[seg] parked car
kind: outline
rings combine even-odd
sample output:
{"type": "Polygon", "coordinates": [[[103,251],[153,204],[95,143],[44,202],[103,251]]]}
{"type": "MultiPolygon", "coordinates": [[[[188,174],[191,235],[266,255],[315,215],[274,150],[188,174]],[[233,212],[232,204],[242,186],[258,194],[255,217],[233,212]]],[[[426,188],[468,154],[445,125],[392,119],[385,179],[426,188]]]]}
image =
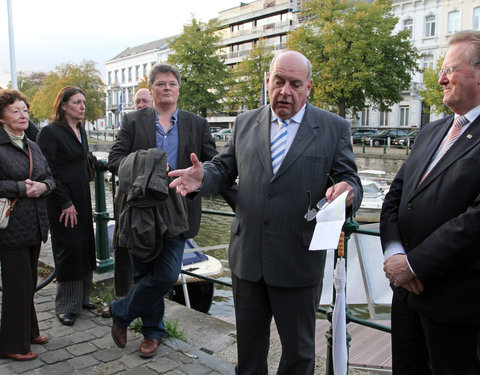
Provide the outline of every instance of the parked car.
{"type": "Polygon", "coordinates": [[[364,141],[365,136],[374,135],[379,133],[379,130],[370,128],[357,128],[359,129],[352,130],[352,144],[354,144],[363,143],[364,141]]]}
{"type": "Polygon", "coordinates": [[[221,130],[213,134],[214,141],[215,140],[228,140],[229,137],[232,131],[232,129],[221,129],[221,130]]]}
{"type": "Polygon", "coordinates": [[[403,130],[397,130],[391,129],[393,130],[384,130],[379,133],[375,135],[370,136],[366,136],[364,140],[365,144],[368,145],[373,144],[373,146],[381,146],[387,144],[389,137],[390,139],[390,144],[395,145],[397,138],[407,135],[407,131],[403,130]]]}
{"type": "Polygon", "coordinates": [[[399,145],[403,147],[407,147],[408,143],[408,140],[410,140],[410,148],[411,148],[415,141],[415,139],[419,132],[419,130],[415,130],[407,134],[406,136],[398,138],[397,140],[399,145]]]}
{"type": "Polygon", "coordinates": [[[223,128],[219,127],[210,127],[210,131],[212,135],[218,132],[223,128]]]}

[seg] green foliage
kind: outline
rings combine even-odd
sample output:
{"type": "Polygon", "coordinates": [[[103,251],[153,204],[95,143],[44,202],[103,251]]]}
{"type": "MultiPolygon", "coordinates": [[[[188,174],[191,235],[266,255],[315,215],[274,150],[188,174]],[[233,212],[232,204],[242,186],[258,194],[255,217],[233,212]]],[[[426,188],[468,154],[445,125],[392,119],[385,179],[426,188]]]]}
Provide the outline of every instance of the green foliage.
{"type": "Polygon", "coordinates": [[[423,83],[424,89],[418,89],[419,94],[422,99],[426,104],[434,109],[434,111],[440,114],[451,114],[452,112],[448,107],[443,104],[443,86],[438,83],[438,72],[442,69],[443,61],[443,57],[437,61],[437,65],[435,69],[426,68],[423,73],[423,83]]]}
{"type": "Polygon", "coordinates": [[[55,68],[55,70],[47,74],[43,82],[43,86],[38,89],[31,100],[31,110],[34,116],[39,119],[49,119],[53,114],[53,104],[58,93],[64,86],[75,86],[79,87],[85,92],[86,98],[86,109],[85,120],[94,121],[105,115],[104,86],[99,71],[97,70],[93,61],[84,61],[81,65],[69,64],[63,64],[55,68]]]}
{"type": "MultiPolygon", "coordinates": [[[[45,72],[33,72],[29,74],[23,72],[19,72],[17,76],[17,80],[18,90],[22,92],[27,98],[30,102],[33,99],[36,93],[42,86],[44,82],[47,75],[45,72]]],[[[30,118],[34,123],[38,123],[39,119],[30,111],[30,118]]]]}
{"type": "Polygon", "coordinates": [[[395,35],[393,31],[398,19],[392,14],[392,0],[376,0],[369,3],[352,0],[304,0],[301,16],[305,21],[297,30],[290,34],[287,46],[304,54],[313,64],[313,88],[309,100],[316,105],[336,112],[344,118],[348,110],[353,117],[367,105],[382,111],[388,111],[389,107],[402,99],[401,93],[409,87],[411,80],[410,73],[418,70],[419,53],[408,39],[407,32],[403,31],[395,35]]]}
{"type": "Polygon", "coordinates": [[[177,319],[170,321],[169,319],[165,318],[164,317],[164,321],[166,332],[167,337],[178,339],[186,342],[186,337],[184,332],[180,325],[179,320],[177,319]]]}
{"type": "Polygon", "coordinates": [[[259,107],[260,98],[262,91],[262,86],[264,79],[264,74],[269,71],[270,63],[274,56],[271,48],[266,47],[265,41],[261,38],[254,48],[250,52],[249,56],[244,59],[234,68],[232,77],[229,81],[230,91],[227,92],[227,103],[234,111],[253,109],[259,107]]]}
{"type": "Polygon", "coordinates": [[[129,326],[130,330],[135,333],[141,333],[141,329],[143,325],[143,323],[140,317],[138,318],[136,318],[129,326]]]}
{"type": "Polygon", "coordinates": [[[206,117],[208,113],[212,114],[220,111],[222,107],[221,100],[225,95],[225,82],[228,77],[228,72],[221,57],[216,54],[220,37],[216,32],[217,26],[214,22],[204,23],[192,19],[191,23],[184,27],[184,32],[168,44],[172,51],[168,58],[168,62],[178,67],[180,71],[182,80],[180,90],[179,107],[206,117]]]}
{"type": "Polygon", "coordinates": [[[92,292],[90,296],[90,301],[95,304],[100,305],[106,306],[110,304],[115,298],[114,287],[111,283],[106,285],[104,282],[99,283],[94,281],[92,289],[92,292]]]}
{"type": "MultiPolygon", "coordinates": [[[[166,330],[165,334],[165,338],[173,338],[181,340],[186,342],[186,337],[184,332],[181,327],[178,319],[171,321],[164,317],[165,330],[166,330]]],[[[134,333],[140,333],[143,325],[141,318],[137,318],[129,325],[129,329],[134,333]]]]}

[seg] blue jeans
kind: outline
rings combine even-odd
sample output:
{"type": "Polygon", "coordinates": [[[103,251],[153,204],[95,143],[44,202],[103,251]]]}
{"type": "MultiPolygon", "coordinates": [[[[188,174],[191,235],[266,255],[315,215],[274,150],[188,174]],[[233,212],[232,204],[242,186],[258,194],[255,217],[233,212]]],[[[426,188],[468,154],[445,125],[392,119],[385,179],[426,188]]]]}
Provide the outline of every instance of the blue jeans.
{"type": "Polygon", "coordinates": [[[134,278],[134,284],[127,295],[122,299],[112,302],[111,307],[112,315],[114,322],[123,328],[127,328],[132,321],[139,317],[141,318],[143,323],[142,332],[145,339],[156,339],[161,341],[165,332],[165,328],[163,320],[165,306],[164,297],[171,289],[175,284],[180,274],[185,243],[184,237],[180,235],[172,238],[164,238],[164,242],[159,256],[150,262],[144,262],[134,256],[131,256],[134,278]]]}

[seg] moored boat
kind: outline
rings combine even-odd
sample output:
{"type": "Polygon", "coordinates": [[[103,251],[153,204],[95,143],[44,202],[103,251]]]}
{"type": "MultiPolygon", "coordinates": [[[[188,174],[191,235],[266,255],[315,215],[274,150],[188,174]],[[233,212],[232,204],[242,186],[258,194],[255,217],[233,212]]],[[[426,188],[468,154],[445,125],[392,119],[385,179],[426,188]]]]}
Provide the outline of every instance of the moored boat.
{"type": "MultiPolygon", "coordinates": [[[[176,302],[186,305],[186,300],[189,300],[190,307],[201,312],[208,313],[212,303],[215,289],[215,285],[213,281],[208,281],[192,276],[180,274],[176,284],[168,295],[168,298],[176,302]],[[184,298],[186,293],[188,293],[188,297],[184,298]],[[186,284],[186,291],[183,285],[186,284]]],[[[198,246],[193,239],[187,239],[182,262],[182,270],[197,274],[204,277],[215,278],[221,277],[224,271],[222,263],[217,259],[198,250],[198,246]]],[[[109,251],[113,258],[114,249],[112,242],[114,225],[108,225],[109,251]]]]}

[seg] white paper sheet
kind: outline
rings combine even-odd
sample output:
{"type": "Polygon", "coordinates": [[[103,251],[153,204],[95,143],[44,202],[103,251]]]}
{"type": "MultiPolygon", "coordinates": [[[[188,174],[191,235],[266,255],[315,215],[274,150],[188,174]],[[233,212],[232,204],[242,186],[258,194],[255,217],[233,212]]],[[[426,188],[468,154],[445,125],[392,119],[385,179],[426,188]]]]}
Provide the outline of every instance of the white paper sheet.
{"type": "Polygon", "coordinates": [[[345,203],[348,192],[344,192],[333,201],[326,207],[317,213],[316,218],[317,223],[315,229],[310,245],[309,250],[314,251],[321,250],[337,249],[340,235],[345,219],[345,203]]]}

